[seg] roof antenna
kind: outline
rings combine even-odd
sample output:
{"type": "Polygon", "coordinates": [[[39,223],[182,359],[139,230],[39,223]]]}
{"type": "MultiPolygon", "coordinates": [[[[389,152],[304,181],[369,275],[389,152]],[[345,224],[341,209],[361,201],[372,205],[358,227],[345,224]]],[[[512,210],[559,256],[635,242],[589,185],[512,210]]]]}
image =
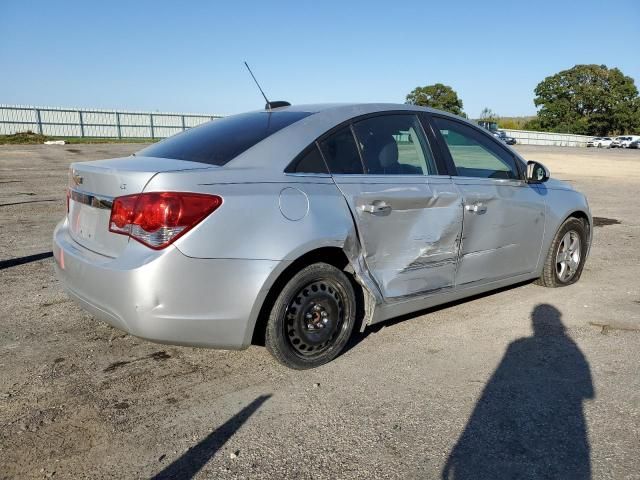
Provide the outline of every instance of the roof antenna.
{"type": "Polygon", "coordinates": [[[280,107],[288,106],[292,105],[288,102],[284,101],[278,101],[270,102],[267,98],[265,94],[254,75],[246,61],[244,63],[249,72],[266,102],[265,110],[269,110],[280,107]]]}

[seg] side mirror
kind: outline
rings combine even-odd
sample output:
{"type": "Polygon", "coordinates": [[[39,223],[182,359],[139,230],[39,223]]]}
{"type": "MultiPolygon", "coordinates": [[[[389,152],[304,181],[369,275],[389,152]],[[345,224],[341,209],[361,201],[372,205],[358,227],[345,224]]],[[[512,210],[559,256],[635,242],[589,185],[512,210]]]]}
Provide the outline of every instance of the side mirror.
{"type": "Polygon", "coordinates": [[[549,179],[550,175],[549,170],[545,166],[540,163],[533,161],[528,161],[527,166],[526,175],[528,183],[540,183],[545,182],[549,179]]]}

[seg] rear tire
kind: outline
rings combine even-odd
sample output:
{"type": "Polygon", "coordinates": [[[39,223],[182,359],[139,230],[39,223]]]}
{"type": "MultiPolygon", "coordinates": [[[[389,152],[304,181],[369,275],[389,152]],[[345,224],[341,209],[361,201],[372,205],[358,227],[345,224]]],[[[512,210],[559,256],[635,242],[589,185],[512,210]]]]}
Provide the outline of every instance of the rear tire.
{"type": "Polygon", "coordinates": [[[281,363],[289,368],[302,370],[317,367],[334,359],[344,348],[350,337],[356,322],[356,303],[354,289],[348,277],[338,268],[326,263],[314,263],[302,269],[288,281],[276,299],[269,315],[265,335],[265,344],[270,353],[281,363]]]}
{"type": "Polygon", "coordinates": [[[585,263],[588,244],[587,230],[583,220],[571,217],[562,224],[553,240],[546,258],[541,277],[535,282],[543,286],[553,288],[568,286],[578,281],[580,277],[585,263]]]}

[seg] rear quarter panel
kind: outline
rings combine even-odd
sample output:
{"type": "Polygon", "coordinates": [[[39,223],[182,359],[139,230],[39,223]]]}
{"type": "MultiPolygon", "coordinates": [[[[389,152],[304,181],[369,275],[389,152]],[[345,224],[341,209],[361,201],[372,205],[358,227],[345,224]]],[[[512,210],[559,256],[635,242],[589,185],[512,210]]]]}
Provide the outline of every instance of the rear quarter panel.
{"type": "Polygon", "coordinates": [[[232,173],[226,168],[224,174],[217,172],[178,172],[157,174],[148,184],[144,191],[190,191],[220,195],[223,199],[223,205],[191,231],[176,241],[175,246],[189,257],[207,258],[293,260],[313,249],[329,246],[343,247],[346,240],[354,231],[353,222],[344,198],[329,176],[304,176],[281,174],[277,176],[265,171],[262,176],[265,181],[255,181],[261,176],[255,172],[239,170],[232,173]]]}

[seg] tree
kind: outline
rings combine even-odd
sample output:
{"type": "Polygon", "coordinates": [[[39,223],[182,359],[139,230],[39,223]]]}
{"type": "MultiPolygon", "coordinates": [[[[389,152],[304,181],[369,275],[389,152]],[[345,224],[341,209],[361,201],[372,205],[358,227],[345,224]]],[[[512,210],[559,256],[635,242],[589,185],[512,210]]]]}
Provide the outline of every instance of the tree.
{"type": "Polygon", "coordinates": [[[489,108],[488,107],[484,107],[480,114],[479,120],[490,122],[497,122],[499,118],[499,116],[489,108]]]}
{"type": "Polygon", "coordinates": [[[540,124],[540,121],[538,117],[535,117],[525,122],[522,128],[523,130],[536,131],[543,131],[543,129],[540,124]]]}
{"type": "Polygon", "coordinates": [[[464,104],[455,91],[449,86],[439,83],[422,87],[417,87],[407,95],[406,100],[407,104],[429,107],[450,112],[461,116],[466,117],[462,109],[464,104]]]}
{"type": "Polygon", "coordinates": [[[578,65],[545,78],[535,89],[534,104],[539,107],[538,120],[540,128],[544,130],[602,136],[612,134],[630,133],[640,126],[640,101],[638,97],[638,91],[632,78],[624,75],[618,68],[609,69],[604,65],[578,65]]]}

